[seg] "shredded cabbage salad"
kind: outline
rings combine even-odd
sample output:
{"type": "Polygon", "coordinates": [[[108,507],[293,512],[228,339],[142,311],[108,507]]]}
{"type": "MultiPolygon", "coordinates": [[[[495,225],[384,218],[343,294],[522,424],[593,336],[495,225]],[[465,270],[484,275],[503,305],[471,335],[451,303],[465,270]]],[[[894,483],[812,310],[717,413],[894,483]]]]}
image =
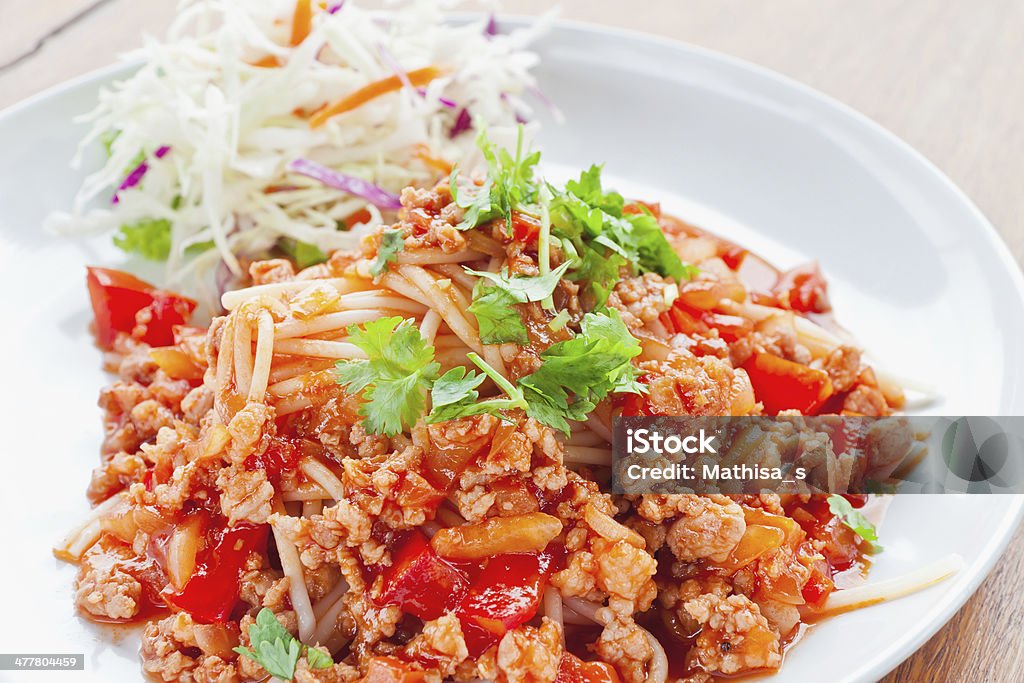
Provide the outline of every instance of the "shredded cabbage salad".
{"type": "Polygon", "coordinates": [[[472,127],[483,125],[499,135],[532,116],[524,97],[537,90],[530,72],[539,59],[526,48],[544,24],[502,35],[488,19],[457,25],[444,22],[443,12],[452,2],[417,0],[388,15],[366,11],[351,1],[326,3],[307,0],[186,0],[165,41],[148,38],[142,49],[125,57],[143,64],[132,76],[102,91],[98,107],[82,119],[93,124],[74,163],[81,165],[82,150],[101,141],[108,149],[107,163],[83,182],[70,213],[53,213],[46,227],[62,234],[88,235],[114,232],[114,242],[126,252],[166,263],[167,284],[183,287],[219,266],[223,277],[242,275],[246,261],[281,249],[305,266],[322,259],[327,251],[356,246],[361,235],[387,218],[404,186],[432,184],[454,165],[470,165],[477,154],[472,127]]]}

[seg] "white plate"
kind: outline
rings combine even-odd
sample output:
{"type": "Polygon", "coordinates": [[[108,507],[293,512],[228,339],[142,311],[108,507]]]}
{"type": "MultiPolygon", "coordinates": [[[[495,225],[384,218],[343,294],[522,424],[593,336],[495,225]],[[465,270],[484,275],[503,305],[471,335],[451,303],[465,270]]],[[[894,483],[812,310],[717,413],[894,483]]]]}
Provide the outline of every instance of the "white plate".
{"type": "MultiPolygon", "coordinates": [[[[1020,415],[1024,406],[1019,340],[1024,337],[1024,279],[992,227],[962,193],[917,153],[866,118],[809,89],[763,69],[699,49],[624,32],[561,24],[541,43],[543,88],[567,116],[565,126],[547,122],[541,140],[547,163],[561,170],[603,161],[622,189],[662,203],[666,208],[751,247],[786,267],[816,257],[832,280],[834,304],[846,326],[855,331],[884,366],[934,386],[944,398],[929,411],[936,414],[1020,415]]],[[[0,273],[6,366],[1,412],[5,425],[2,546],[11,554],[0,562],[0,583],[4,588],[3,651],[45,653],[85,652],[87,672],[51,674],[54,681],[140,680],[134,637],[112,639],[109,631],[75,618],[71,594],[73,569],[51,558],[50,548],[87,510],[83,494],[102,437],[95,397],[105,379],[87,329],[89,316],[83,264],[117,260],[106,239],[82,243],[59,242],[41,233],[40,223],[49,210],[67,207],[82,175],[67,168],[82,127],[69,124],[71,116],[92,108],[99,85],[119,72],[110,71],[68,84],[0,115],[0,273]]],[[[893,577],[950,553],[962,554],[969,566],[954,579],[909,598],[834,618],[816,626],[789,655],[778,681],[873,681],[914,651],[960,607],[996,561],[1021,517],[1020,496],[908,496],[895,501],[881,534],[886,550],[876,563],[872,579],[893,577]]],[[[27,680],[14,674],[0,672],[0,680],[27,680]]]]}

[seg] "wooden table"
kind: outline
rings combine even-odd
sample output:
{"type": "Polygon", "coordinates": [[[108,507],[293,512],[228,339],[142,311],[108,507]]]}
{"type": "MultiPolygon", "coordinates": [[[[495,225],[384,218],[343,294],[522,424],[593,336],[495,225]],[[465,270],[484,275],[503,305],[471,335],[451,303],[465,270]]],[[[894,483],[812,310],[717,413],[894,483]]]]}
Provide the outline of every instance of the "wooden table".
{"type": "MultiPolygon", "coordinates": [[[[1019,262],[1024,259],[1024,84],[1019,71],[1024,59],[1024,4],[1016,0],[961,0],[953,3],[930,0],[777,0],[755,4],[745,0],[648,0],[626,3],[619,0],[563,0],[562,16],[661,34],[728,53],[782,72],[841,100],[878,121],[926,155],[964,189],[1001,232],[1019,262]]],[[[175,0],[48,0],[36,3],[0,0],[0,108],[69,78],[110,63],[116,54],[138,45],[140,30],[159,35],[174,12],[175,0]]],[[[926,645],[885,679],[887,683],[919,681],[1024,681],[1024,641],[1020,638],[1024,599],[1018,585],[1024,564],[1024,527],[1002,560],[961,612],[926,645]]],[[[511,13],[536,14],[552,4],[543,0],[506,0],[504,8],[511,13]]]]}

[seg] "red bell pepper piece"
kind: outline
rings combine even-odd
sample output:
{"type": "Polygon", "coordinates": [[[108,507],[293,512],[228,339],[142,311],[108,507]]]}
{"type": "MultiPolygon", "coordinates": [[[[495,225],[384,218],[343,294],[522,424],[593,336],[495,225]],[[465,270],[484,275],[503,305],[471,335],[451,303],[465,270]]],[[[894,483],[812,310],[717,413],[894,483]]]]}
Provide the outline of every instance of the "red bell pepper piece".
{"type": "Polygon", "coordinates": [[[554,683],[620,683],[620,679],[612,666],[603,662],[586,662],[567,652],[562,656],[556,678],[554,683]]]}
{"type": "Polygon", "coordinates": [[[512,233],[514,241],[525,243],[529,243],[537,239],[541,228],[541,224],[539,220],[533,216],[519,211],[512,211],[512,233]]]}
{"type": "Polygon", "coordinates": [[[263,469],[266,473],[268,480],[276,486],[283,472],[294,468],[301,457],[301,453],[298,446],[294,440],[284,437],[270,437],[270,443],[265,451],[261,455],[254,454],[247,457],[243,463],[247,470],[263,469]]]}
{"type": "Polygon", "coordinates": [[[469,587],[469,580],[466,574],[438,556],[420,531],[412,531],[401,538],[392,548],[392,565],[384,570],[381,590],[376,602],[383,605],[397,605],[405,612],[425,620],[437,619],[460,602],[469,587]]]}
{"type": "Polygon", "coordinates": [[[783,410],[795,409],[804,414],[813,414],[832,393],[831,382],[826,372],[787,360],[769,353],[755,353],[742,367],[749,375],[757,400],[761,401],[767,414],[774,415],[783,410]]]}
{"type": "Polygon", "coordinates": [[[256,526],[248,524],[242,524],[237,526],[214,531],[208,539],[208,545],[192,576],[179,593],[166,588],[163,597],[170,604],[188,613],[199,623],[222,623],[227,621],[238,600],[240,588],[239,575],[245,561],[251,552],[265,552],[268,526],[264,525],[256,526]]]}
{"type": "Polygon", "coordinates": [[[541,553],[507,554],[491,557],[457,609],[466,643],[471,656],[478,657],[501,639],[508,630],[513,629],[532,619],[541,601],[545,580],[557,569],[559,553],[546,550],[541,553]]]}
{"type": "Polygon", "coordinates": [[[195,301],[164,290],[160,290],[128,273],[111,269],[88,267],[87,272],[87,283],[95,319],[97,340],[102,348],[111,348],[118,332],[133,334],[140,340],[152,346],[168,346],[174,343],[174,327],[186,323],[197,305],[195,301]]]}
{"type": "Polygon", "coordinates": [[[831,310],[827,292],[827,284],[817,264],[812,262],[792,269],[782,274],[772,291],[782,305],[796,311],[822,313],[831,310]]]}

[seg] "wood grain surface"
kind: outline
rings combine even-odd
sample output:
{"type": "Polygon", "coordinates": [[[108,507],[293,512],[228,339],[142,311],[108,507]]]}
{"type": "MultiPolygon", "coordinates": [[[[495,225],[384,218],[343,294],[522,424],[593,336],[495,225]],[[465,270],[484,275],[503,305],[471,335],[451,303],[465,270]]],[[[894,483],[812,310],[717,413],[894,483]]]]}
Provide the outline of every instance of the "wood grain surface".
{"type": "MultiPolygon", "coordinates": [[[[1024,60],[1024,3],[1019,0],[776,0],[756,3],[749,0],[564,0],[560,9],[564,18],[621,26],[678,39],[739,57],[779,71],[839,99],[884,125],[931,159],[969,195],[1000,231],[1019,263],[1024,259],[1024,60]]],[[[55,84],[113,62],[117,54],[139,45],[141,33],[160,35],[175,11],[174,0],[0,0],[0,109],[55,84]]],[[[1024,681],[1024,593],[1018,588],[1024,569],[1024,528],[1020,529],[999,564],[955,618],[915,654],[884,679],[887,683],[985,681],[1024,681]]],[[[503,11],[535,15],[553,4],[540,0],[506,0],[503,11]]]]}

